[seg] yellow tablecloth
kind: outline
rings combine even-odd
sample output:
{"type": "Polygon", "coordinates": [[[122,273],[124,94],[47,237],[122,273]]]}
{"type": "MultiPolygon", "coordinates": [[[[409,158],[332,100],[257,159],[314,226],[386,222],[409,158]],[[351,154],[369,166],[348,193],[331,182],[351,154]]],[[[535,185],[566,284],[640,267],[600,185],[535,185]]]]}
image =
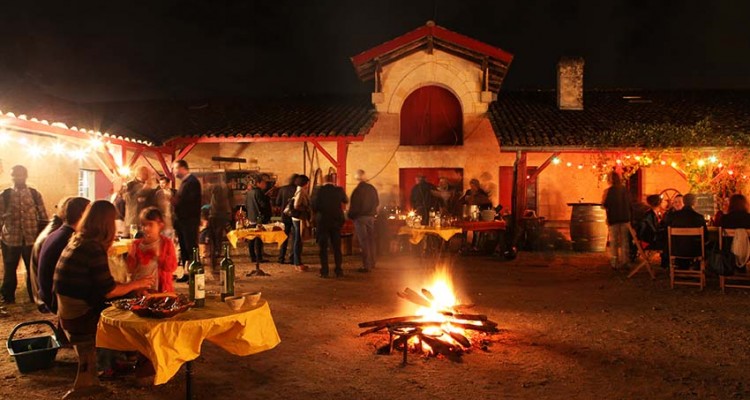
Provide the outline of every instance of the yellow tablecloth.
{"type": "Polygon", "coordinates": [[[276,243],[279,248],[287,238],[287,235],[282,231],[258,231],[250,229],[231,230],[227,235],[227,238],[235,249],[239,240],[253,239],[259,237],[265,244],[276,243]]]}
{"type": "Polygon", "coordinates": [[[225,304],[208,299],[204,308],[193,309],[168,319],[151,319],[138,317],[130,311],[120,310],[110,307],[102,312],[97,332],[96,343],[97,347],[126,351],[137,351],[143,354],[153,363],[156,372],[154,385],[164,384],[176,374],[183,363],[196,359],[200,354],[202,342],[208,340],[232,354],[243,356],[254,354],[274,348],[280,341],[268,304],[262,300],[254,307],[235,311],[230,310],[225,304]]]}
{"type": "Polygon", "coordinates": [[[440,237],[445,241],[449,241],[454,235],[462,233],[462,229],[454,227],[438,228],[440,229],[427,227],[423,228],[413,228],[406,226],[399,228],[398,235],[410,235],[409,242],[415,245],[421,242],[427,234],[436,235],[440,237]]]}

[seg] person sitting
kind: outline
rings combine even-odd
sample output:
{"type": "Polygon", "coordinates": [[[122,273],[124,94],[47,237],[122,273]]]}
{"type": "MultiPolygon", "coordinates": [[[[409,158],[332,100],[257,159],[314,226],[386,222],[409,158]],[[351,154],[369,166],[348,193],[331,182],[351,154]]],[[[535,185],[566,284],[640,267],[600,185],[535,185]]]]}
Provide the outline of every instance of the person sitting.
{"type": "Polygon", "coordinates": [[[144,237],[134,240],[128,252],[127,262],[128,272],[132,274],[134,281],[150,276],[154,279],[154,283],[147,291],[163,293],[174,291],[172,276],[177,267],[177,259],[173,241],[162,234],[166,224],[164,217],[160,210],[154,207],[148,207],[141,212],[140,221],[144,237]]]}
{"type": "Polygon", "coordinates": [[[86,210],[80,222],[78,233],[73,236],[63,251],[55,269],[53,289],[57,297],[58,313],[65,334],[73,345],[78,358],[78,370],[73,388],[62,399],[93,396],[103,391],[98,382],[96,363],[95,337],[101,312],[107,307],[106,300],[122,296],[135,290],[143,289],[153,286],[153,277],[148,277],[122,284],[115,283],[109,269],[107,252],[116,237],[115,220],[117,213],[114,205],[107,201],[102,200],[93,202],[86,210]]]}
{"type": "Polygon", "coordinates": [[[39,287],[38,296],[50,312],[57,313],[57,302],[53,287],[55,269],[61,255],[77,228],[81,218],[90,201],[82,197],[73,197],[65,200],[60,210],[63,221],[62,227],[50,234],[40,249],[37,273],[39,280],[39,287]]]}
{"type": "Polygon", "coordinates": [[[657,243],[657,230],[660,222],[659,215],[661,200],[660,196],[655,194],[647,196],[646,203],[649,207],[649,209],[639,221],[634,221],[634,225],[636,232],[637,238],[644,244],[643,248],[654,249],[658,248],[657,243]]]}
{"type": "Polygon", "coordinates": [[[476,179],[470,179],[470,187],[461,198],[462,204],[478,206],[479,210],[488,210],[492,208],[492,201],[490,200],[488,192],[487,192],[480,187],[480,182],[476,179]]]}
{"type": "Polygon", "coordinates": [[[729,199],[728,212],[721,217],[719,227],[726,229],[750,229],[750,213],[748,210],[748,202],[745,196],[741,194],[734,194],[729,199]]]}
{"type": "MultiPolygon", "coordinates": [[[[668,223],[667,227],[680,228],[703,228],[704,232],[704,241],[708,234],[706,223],[704,216],[694,210],[693,208],[696,202],[696,195],[689,193],[683,197],[684,206],[680,210],[673,212],[668,223]]],[[[676,237],[672,239],[672,253],[683,256],[695,254],[700,254],[700,239],[695,237],[676,237]]],[[[678,268],[686,268],[690,266],[685,260],[678,260],[678,268]]],[[[665,247],[667,261],[669,256],[669,247],[665,247]]],[[[662,259],[664,263],[664,254],[662,259]]]]}
{"type": "Polygon", "coordinates": [[[729,212],[728,207],[729,209],[730,198],[726,197],[724,198],[723,198],[721,202],[722,206],[715,214],[713,218],[713,226],[721,226],[721,219],[729,212]]]}

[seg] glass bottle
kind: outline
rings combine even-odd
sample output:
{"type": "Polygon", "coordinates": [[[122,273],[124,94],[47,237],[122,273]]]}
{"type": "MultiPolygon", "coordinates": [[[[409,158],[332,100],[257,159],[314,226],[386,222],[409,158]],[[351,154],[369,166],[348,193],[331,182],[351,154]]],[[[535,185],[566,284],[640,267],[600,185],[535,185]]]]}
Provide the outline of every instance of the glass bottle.
{"type": "Polygon", "coordinates": [[[200,261],[199,251],[196,246],[193,250],[193,260],[189,267],[189,299],[195,303],[195,307],[205,307],[205,273],[204,268],[200,261]]]}
{"type": "Polygon", "coordinates": [[[235,267],[230,257],[229,243],[224,243],[224,249],[225,257],[221,260],[220,267],[221,300],[223,301],[226,297],[230,297],[235,295],[234,283],[235,279],[235,267]]]}

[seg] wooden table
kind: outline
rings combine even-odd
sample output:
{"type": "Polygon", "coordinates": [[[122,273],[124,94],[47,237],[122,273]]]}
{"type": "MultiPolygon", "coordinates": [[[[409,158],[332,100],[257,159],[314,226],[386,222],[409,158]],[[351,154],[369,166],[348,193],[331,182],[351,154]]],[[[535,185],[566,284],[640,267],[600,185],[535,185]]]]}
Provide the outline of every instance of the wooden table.
{"type": "Polygon", "coordinates": [[[461,253],[465,254],[469,252],[469,249],[467,245],[468,232],[474,232],[475,234],[478,232],[497,232],[499,233],[506,230],[507,226],[506,222],[501,220],[495,220],[491,221],[458,221],[453,225],[462,229],[462,236],[461,253]]]}
{"type": "Polygon", "coordinates": [[[152,362],[155,370],[154,385],[165,384],[177,373],[182,364],[186,362],[186,399],[192,399],[192,361],[200,355],[202,342],[208,340],[232,354],[245,356],[269,350],[278,345],[280,341],[268,304],[263,300],[250,307],[246,306],[238,311],[232,311],[226,304],[207,300],[205,307],[192,309],[168,319],[153,319],[140,317],[131,312],[110,307],[102,312],[98,327],[96,341],[97,347],[107,348],[121,351],[138,351],[152,362]]]}

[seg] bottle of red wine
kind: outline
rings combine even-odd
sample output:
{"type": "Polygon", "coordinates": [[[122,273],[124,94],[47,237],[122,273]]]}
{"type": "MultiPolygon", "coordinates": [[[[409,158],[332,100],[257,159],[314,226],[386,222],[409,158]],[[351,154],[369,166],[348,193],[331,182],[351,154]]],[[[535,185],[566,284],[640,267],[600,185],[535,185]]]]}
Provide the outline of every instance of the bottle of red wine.
{"type": "Polygon", "coordinates": [[[203,266],[200,261],[200,256],[197,246],[193,250],[193,260],[189,267],[189,299],[195,303],[195,307],[205,307],[205,271],[203,266]]]}
{"type": "Polygon", "coordinates": [[[235,267],[230,257],[229,244],[225,243],[224,248],[225,257],[222,260],[220,264],[221,297],[222,301],[227,297],[235,296],[234,280],[235,282],[235,267]]]}

